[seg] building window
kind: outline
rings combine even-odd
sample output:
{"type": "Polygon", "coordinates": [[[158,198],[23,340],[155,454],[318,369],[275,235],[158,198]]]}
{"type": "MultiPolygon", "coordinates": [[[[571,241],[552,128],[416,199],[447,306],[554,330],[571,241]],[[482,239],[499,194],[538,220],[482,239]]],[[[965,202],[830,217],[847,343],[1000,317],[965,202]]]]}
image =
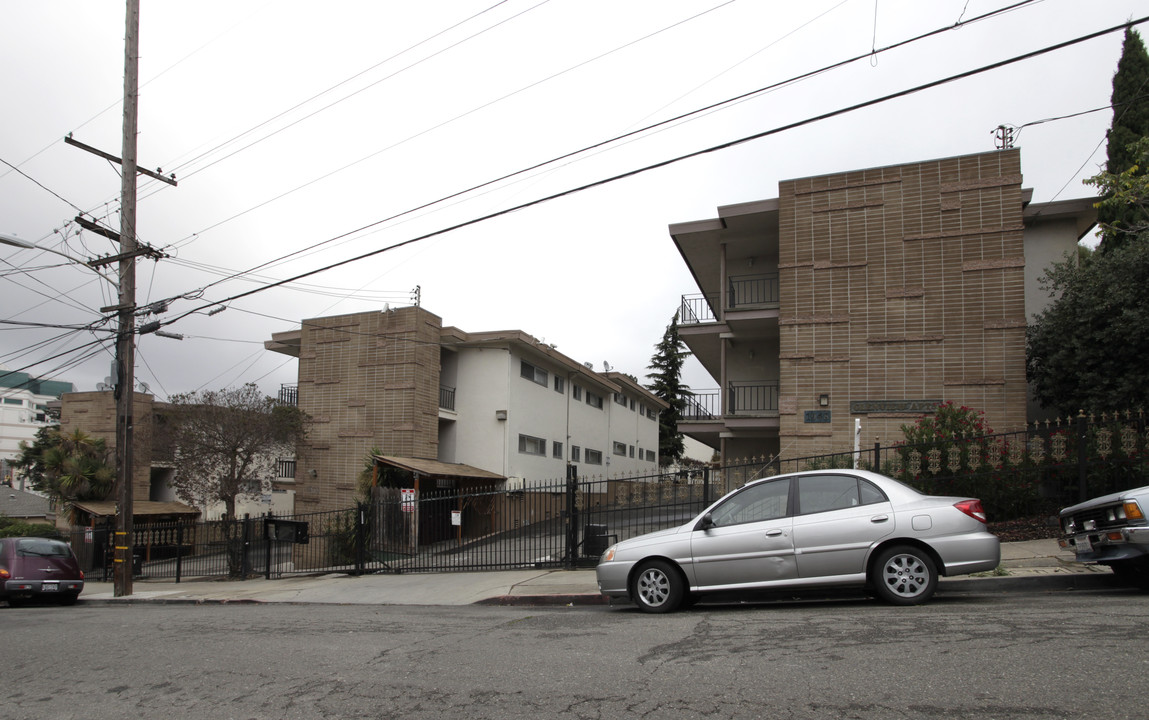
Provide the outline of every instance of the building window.
{"type": "Polygon", "coordinates": [[[545,387],[548,383],[548,373],[544,370],[533,365],[525,361],[521,361],[521,377],[532,381],[545,387]]]}
{"type": "Polygon", "coordinates": [[[615,455],[625,457],[626,455],[627,447],[625,443],[617,442],[613,442],[613,451],[615,455]]]}
{"type": "Polygon", "coordinates": [[[587,464],[598,465],[602,465],[602,455],[601,451],[591,449],[587,448],[585,455],[585,461],[587,464]]]}
{"type": "Polygon", "coordinates": [[[613,396],[615,403],[626,407],[627,403],[627,397],[622,393],[614,393],[613,396]]]}
{"type": "Polygon", "coordinates": [[[555,374],[554,381],[554,389],[556,392],[563,393],[565,390],[565,379],[555,374]]]}
{"type": "Polygon", "coordinates": [[[575,401],[581,401],[582,397],[582,391],[581,387],[576,384],[572,384],[572,396],[575,401]]]}
{"type": "Polygon", "coordinates": [[[629,445],[629,457],[634,459],[635,455],[635,448],[632,444],[630,447],[629,445]]]}
{"type": "Polygon", "coordinates": [[[4,398],[3,403],[7,405],[12,405],[23,406],[23,400],[18,398],[4,398]]]}
{"type": "Polygon", "coordinates": [[[586,403],[591,406],[601,410],[603,407],[603,397],[593,393],[588,390],[586,394],[586,403]]]}
{"type": "Polygon", "coordinates": [[[571,450],[571,462],[575,463],[580,462],[580,447],[576,445],[572,445],[571,450]]]}
{"type": "Polygon", "coordinates": [[[552,456],[557,459],[563,459],[563,442],[554,441],[552,444],[552,456]]]}
{"type": "Polygon", "coordinates": [[[649,462],[656,462],[656,452],[647,450],[646,453],[646,460],[649,462]]]}
{"type": "Polygon", "coordinates": [[[629,408],[631,411],[635,410],[635,399],[630,397],[629,402],[629,408]]]}
{"type": "Polygon", "coordinates": [[[546,441],[543,439],[521,434],[519,436],[519,452],[523,454],[544,456],[546,452],[546,441]]]}

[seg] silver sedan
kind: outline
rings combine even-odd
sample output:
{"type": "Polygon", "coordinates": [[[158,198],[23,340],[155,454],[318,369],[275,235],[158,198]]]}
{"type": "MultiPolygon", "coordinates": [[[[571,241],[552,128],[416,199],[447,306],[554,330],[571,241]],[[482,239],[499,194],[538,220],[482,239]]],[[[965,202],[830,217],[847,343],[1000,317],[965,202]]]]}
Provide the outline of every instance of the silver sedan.
{"type": "Polygon", "coordinates": [[[596,569],[599,589],[606,596],[631,598],[643,612],[669,612],[708,593],[746,590],[865,585],[883,599],[898,606],[924,603],[935,591],[939,577],[994,570],[1000,562],[999,540],[986,530],[986,517],[980,501],[972,498],[928,496],[880,474],[858,470],[827,470],[789,474],[756,481],[726,495],[684,526],[627,539],[606,549],[596,569]]]}

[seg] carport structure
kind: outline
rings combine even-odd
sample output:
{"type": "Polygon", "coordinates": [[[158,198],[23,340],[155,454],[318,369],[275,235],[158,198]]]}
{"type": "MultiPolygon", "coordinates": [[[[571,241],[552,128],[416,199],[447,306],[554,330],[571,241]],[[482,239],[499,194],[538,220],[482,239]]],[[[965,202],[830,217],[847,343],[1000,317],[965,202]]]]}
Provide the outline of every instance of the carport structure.
{"type": "Polygon", "coordinates": [[[372,496],[379,513],[385,543],[393,548],[397,545],[406,546],[408,552],[417,552],[419,546],[486,535],[498,530],[493,521],[505,476],[468,465],[429,459],[373,454],[372,496]]]}

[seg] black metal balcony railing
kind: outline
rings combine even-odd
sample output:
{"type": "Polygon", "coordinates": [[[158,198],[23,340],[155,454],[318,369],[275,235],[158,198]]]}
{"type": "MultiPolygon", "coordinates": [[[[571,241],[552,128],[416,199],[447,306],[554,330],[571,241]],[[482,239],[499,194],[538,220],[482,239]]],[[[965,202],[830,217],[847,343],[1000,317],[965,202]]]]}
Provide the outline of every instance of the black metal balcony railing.
{"type": "Polygon", "coordinates": [[[725,413],[729,415],[740,414],[747,414],[778,411],[779,387],[778,382],[749,381],[730,381],[728,385],[728,404],[725,413]]]}
{"type": "Polygon", "coordinates": [[[697,324],[707,322],[713,322],[716,318],[714,307],[716,306],[717,296],[697,294],[698,295],[683,295],[681,299],[681,305],[677,322],[681,325],[697,324]]]}
{"type": "Polygon", "coordinates": [[[455,409],[455,388],[451,387],[441,386],[439,392],[439,407],[443,409],[454,411],[455,409]]]}
{"type": "Polygon", "coordinates": [[[280,387],[278,398],[279,402],[287,405],[296,406],[298,405],[298,386],[284,384],[280,387]]]}
{"type": "Polygon", "coordinates": [[[277,462],[277,478],[289,478],[294,479],[295,475],[296,463],[296,459],[279,459],[277,462]]]}
{"type": "Polygon", "coordinates": [[[721,415],[721,390],[715,389],[704,391],[692,391],[692,395],[686,399],[686,405],[681,416],[683,420],[710,420],[715,419],[721,415]]]}
{"type": "Polygon", "coordinates": [[[768,273],[755,275],[733,276],[729,277],[728,294],[728,308],[732,309],[750,306],[758,306],[778,303],[780,291],[778,273],[768,273]]]}

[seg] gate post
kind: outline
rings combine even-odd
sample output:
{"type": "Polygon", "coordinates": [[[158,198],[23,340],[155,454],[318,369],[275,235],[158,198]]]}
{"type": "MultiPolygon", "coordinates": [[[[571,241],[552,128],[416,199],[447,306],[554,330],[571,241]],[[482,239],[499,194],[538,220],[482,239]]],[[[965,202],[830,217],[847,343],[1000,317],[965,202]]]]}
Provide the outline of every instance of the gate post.
{"type": "Polygon", "coordinates": [[[577,558],[578,530],[577,504],[576,500],[577,490],[577,466],[568,465],[566,489],[566,546],[564,554],[564,565],[566,569],[571,570],[575,568],[577,558]]]}
{"type": "Polygon", "coordinates": [[[1078,479],[1079,501],[1084,502],[1089,499],[1089,494],[1087,486],[1087,466],[1088,458],[1086,417],[1083,411],[1079,411],[1079,415],[1075,419],[1078,443],[1078,479]]]}
{"type": "Polygon", "coordinates": [[[243,545],[242,549],[241,572],[241,579],[246,579],[251,571],[251,565],[249,556],[249,552],[252,535],[252,521],[250,514],[246,513],[242,522],[243,533],[242,538],[243,545]]]}
{"type": "Polygon", "coordinates": [[[710,504],[710,467],[708,466],[703,468],[703,498],[702,507],[699,508],[699,512],[710,504]]]}
{"type": "Polygon", "coordinates": [[[177,521],[176,544],[176,568],[175,581],[178,585],[181,581],[184,532],[184,520],[177,521]]]}
{"type": "Polygon", "coordinates": [[[355,575],[363,575],[365,571],[366,541],[366,529],[367,525],[366,520],[367,507],[366,503],[360,502],[356,502],[356,508],[355,531],[355,575]]]}
{"type": "Polygon", "coordinates": [[[882,473],[881,466],[881,448],[880,441],[876,440],[874,444],[874,459],[873,472],[882,473]]]}
{"type": "Polygon", "coordinates": [[[273,553],[273,542],[270,536],[269,529],[269,523],[274,520],[274,513],[269,510],[263,519],[263,536],[265,544],[265,580],[271,580],[271,573],[273,553]]]}

